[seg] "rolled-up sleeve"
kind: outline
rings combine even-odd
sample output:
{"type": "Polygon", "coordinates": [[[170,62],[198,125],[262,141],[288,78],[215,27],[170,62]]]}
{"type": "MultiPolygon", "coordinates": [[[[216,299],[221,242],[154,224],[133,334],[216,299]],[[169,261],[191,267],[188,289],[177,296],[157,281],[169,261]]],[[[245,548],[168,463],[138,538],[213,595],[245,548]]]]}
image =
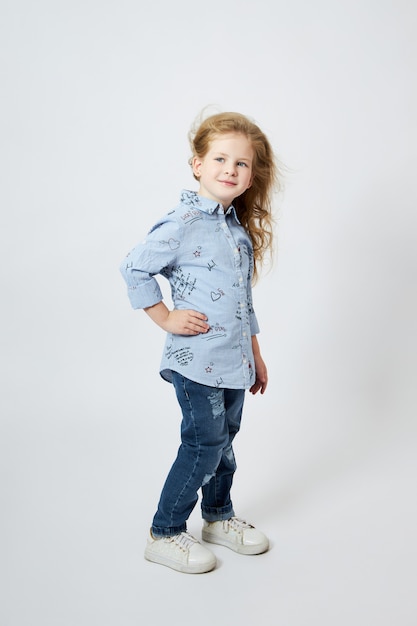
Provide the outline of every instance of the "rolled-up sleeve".
{"type": "Polygon", "coordinates": [[[258,334],[259,334],[260,330],[259,326],[255,313],[253,312],[250,317],[250,328],[251,336],[258,334]]]}
{"type": "Polygon", "coordinates": [[[145,308],[155,305],[163,299],[161,289],[154,276],[164,271],[165,275],[175,263],[176,251],[180,246],[181,238],[180,228],[177,221],[172,215],[168,215],[157,223],[150,231],[143,242],[139,243],[125,258],[120,266],[120,271],[126,283],[128,296],[130,300],[132,308],[136,309],[145,308]]]}

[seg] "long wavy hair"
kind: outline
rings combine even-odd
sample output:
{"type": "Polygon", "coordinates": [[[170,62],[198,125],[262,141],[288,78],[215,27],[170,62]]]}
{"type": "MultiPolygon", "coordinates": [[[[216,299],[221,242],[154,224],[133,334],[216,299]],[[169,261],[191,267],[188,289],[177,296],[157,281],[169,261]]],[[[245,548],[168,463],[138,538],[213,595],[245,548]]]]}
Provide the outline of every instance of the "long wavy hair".
{"type": "Polygon", "coordinates": [[[244,135],[251,143],[254,153],[254,158],[252,166],[252,174],[253,178],[251,187],[233,201],[239,220],[250,236],[252,243],[254,255],[254,269],[253,278],[255,282],[258,275],[259,266],[264,262],[266,255],[272,257],[273,243],[273,233],[272,196],[274,191],[278,191],[280,187],[279,172],[276,159],[268,139],[258,126],[247,117],[242,114],[234,112],[224,112],[212,115],[198,122],[190,131],[188,135],[192,152],[191,163],[194,156],[204,158],[210,148],[210,142],[221,135],[228,133],[238,133],[244,135]]]}

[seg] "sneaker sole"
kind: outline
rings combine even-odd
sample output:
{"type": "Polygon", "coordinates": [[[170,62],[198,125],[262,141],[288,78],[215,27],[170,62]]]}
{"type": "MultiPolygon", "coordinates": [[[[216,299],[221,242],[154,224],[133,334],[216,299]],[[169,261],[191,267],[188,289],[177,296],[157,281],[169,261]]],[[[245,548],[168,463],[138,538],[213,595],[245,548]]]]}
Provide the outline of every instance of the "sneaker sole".
{"type": "Polygon", "coordinates": [[[203,529],[202,532],[202,539],[206,542],[223,546],[228,548],[240,554],[251,555],[256,555],[261,554],[265,552],[269,549],[269,541],[267,541],[262,544],[254,545],[250,545],[236,544],[235,542],[220,538],[209,533],[203,529]]]}
{"type": "Polygon", "coordinates": [[[202,565],[189,565],[185,563],[180,563],[158,554],[154,554],[145,550],[144,556],[146,560],[159,564],[163,565],[180,572],[185,573],[195,574],[206,573],[213,570],[216,565],[216,561],[214,558],[212,562],[202,565]]]}

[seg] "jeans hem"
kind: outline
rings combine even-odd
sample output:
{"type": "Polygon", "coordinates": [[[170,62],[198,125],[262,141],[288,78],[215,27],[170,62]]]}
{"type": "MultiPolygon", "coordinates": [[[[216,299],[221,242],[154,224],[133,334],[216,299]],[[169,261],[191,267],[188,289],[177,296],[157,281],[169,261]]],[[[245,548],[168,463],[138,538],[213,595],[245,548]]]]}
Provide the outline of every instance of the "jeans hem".
{"type": "Polygon", "coordinates": [[[202,506],[202,516],[205,521],[209,522],[222,521],[227,520],[234,516],[234,512],[233,507],[230,506],[226,507],[214,508],[215,507],[203,508],[202,506]]]}
{"type": "Polygon", "coordinates": [[[151,531],[154,538],[158,538],[171,537],[180,534],[181,532],[185,532],[187,529],[186,523],[182,525],[177,527],[172,527],[164,528],[151,526],[151,531]]]}

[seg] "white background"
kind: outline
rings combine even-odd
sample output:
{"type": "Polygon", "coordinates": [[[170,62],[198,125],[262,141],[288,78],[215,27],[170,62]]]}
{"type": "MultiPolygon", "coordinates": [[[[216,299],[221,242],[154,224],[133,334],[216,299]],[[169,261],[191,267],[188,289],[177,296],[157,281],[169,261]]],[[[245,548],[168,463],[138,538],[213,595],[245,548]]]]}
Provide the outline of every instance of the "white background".
{"type": "MultiPolygon", "coordinates": [[[[0,623],[4,626],[128,626],[161,623],[179,624],[250,623],[284,626],[413,626],[417,623],[416,588],[416,269],[416,5],[410,0],[190,2],[2,0],[0,5],[1,89],[1,434],[1,584],[0,623]],[[188,166],[187,133],[195,117],[207,105],[248,114],[263,128],[287,169],[284,193],[276,198],[277,252],[273,268],[254,290],[263,354],[269,367],[270,383],[265,396],[248,396],[242,430],[236,443],[238,466],[234,490],[235,510],[270,535],[272,550],[260,557],[243,557],[216,546],[219,568],[204,576],[183,575],[143,560],[145,539],[163,481],[176,452],[180,417],[172,389],[157,374],[164,336],[141,311],[131,310],[118,266],[155,219],[176,205],[181,188],[196,188],[188,166]]],[[[200,536],[199,506],[190,518],[190,531],[200,536]]]]}

